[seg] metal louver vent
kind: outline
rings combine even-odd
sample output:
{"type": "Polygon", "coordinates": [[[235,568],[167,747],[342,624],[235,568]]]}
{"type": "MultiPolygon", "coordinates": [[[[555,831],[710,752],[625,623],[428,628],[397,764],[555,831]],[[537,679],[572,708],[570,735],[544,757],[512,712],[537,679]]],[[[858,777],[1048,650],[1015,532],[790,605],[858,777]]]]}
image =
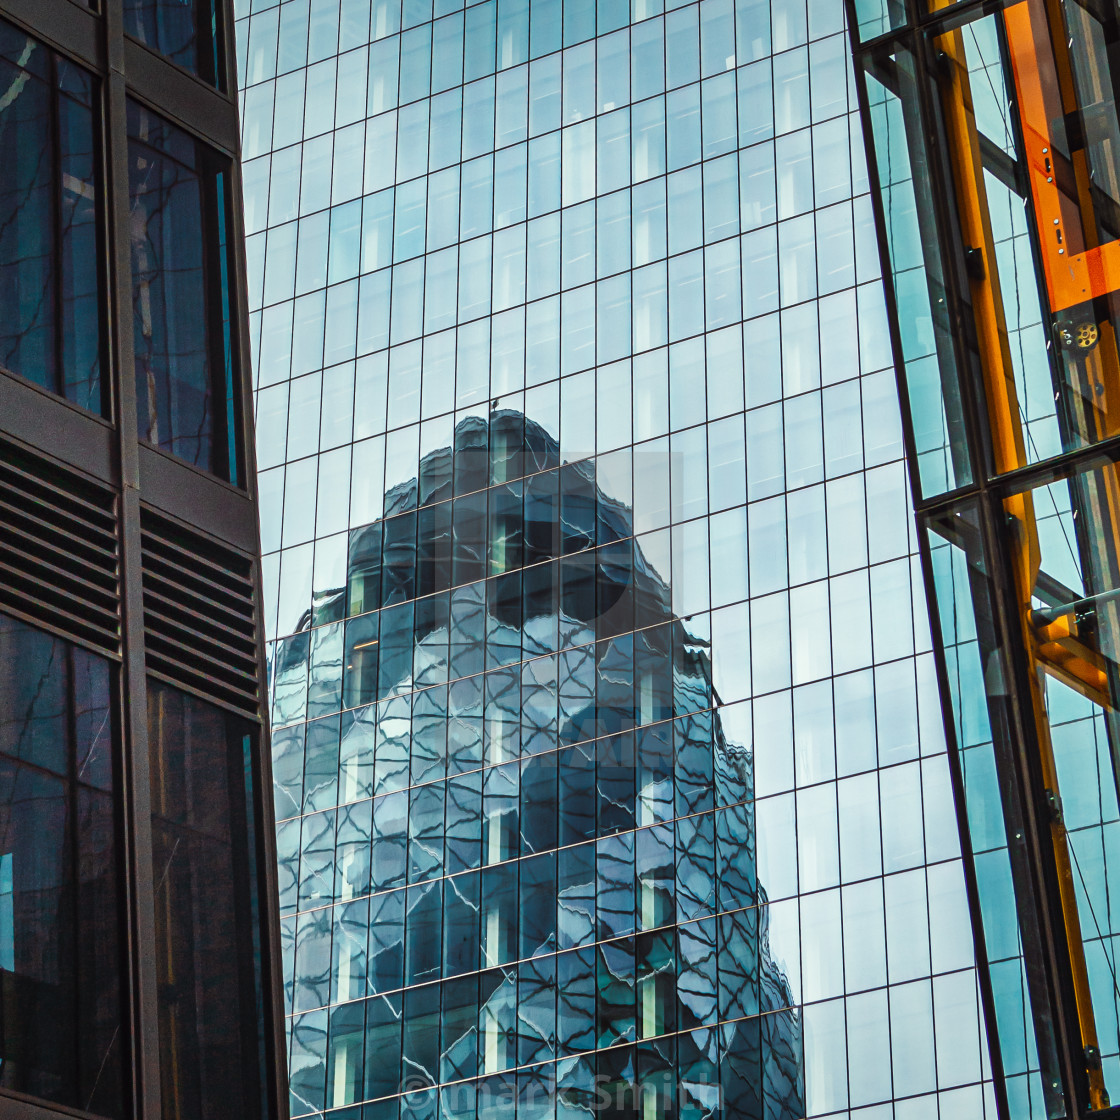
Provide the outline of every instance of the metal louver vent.
{"type": "Polygon", "coordinates": [[[46,627],[114,656],[120,653],[120,631],[117,534],[113,492],[5,442],[0,442],[0,610],[46,627]]]}
{"type": "Polygon", "coordinates": [[[245,556],[225,548],[143,508],[141,516],[144,621],[148,670],[159,677],[255,717],[259,714],[259,690],[252,561],[245,556]]]}

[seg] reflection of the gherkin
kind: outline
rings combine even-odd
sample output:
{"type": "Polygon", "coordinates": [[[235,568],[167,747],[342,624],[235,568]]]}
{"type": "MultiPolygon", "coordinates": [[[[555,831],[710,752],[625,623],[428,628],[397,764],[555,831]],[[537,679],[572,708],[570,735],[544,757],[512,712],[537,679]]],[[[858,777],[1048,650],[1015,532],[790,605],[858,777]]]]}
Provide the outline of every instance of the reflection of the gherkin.
{"type": "MultiPolygon", "coordinates": [[[[756,880],[752,754],[726,738],[712,678],[710,649],[672,612],[669,586],[634,544],[632,511],[597,485],[594,462],[562,463],[555,440],[518,413],[497,411],[459,424],[453,445],[424,457],[417,478],[387,493],[384,520],[351,533],[347,585],[316,606],[331,622],[278,643],[273,684],[278,818],[335,809],[336,834],[304,831],[298,882],[287,894],[299,909],[335,904],[368,906],[369,951],[350,948],[333,998],[344,1001],[375,992],[386,1045],[406,1020],[401,1080],[387,1073],[362,1091],[377,1096],[643,1040],[638,1070],[591,1061],[592,1076],[632,1089],[676,1068],[681,1109],[709,1116],[722,1089],[725,1115],[778,1116],[803,1115],[800,1026],[788,981],[769,956],[766,893],[756,880]],[[442,1005],[420,984],[443,979],[442,1005]]],[[[550,1085],[561,1100],[582,1100],[581,1071],[555,1067],[550,1085]]],[[[293,1006],[322,1006],[321,986],[305,993],[297,976],[293,1006]]]]}

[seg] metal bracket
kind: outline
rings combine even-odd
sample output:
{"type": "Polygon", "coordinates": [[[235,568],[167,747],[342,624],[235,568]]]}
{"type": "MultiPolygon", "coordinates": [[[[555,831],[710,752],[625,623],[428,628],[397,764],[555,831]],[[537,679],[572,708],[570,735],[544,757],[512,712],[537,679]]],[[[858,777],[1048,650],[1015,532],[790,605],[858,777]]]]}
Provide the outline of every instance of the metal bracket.
{"type": "MultiPolygon", "coordinates": [[[[1045,793],[1046,800],[1051,822],[1055,824],[1064,825],[1064,820],[1062,804],[1060,795],[1055,790],[1047,789],[1045,793]]],[[[1090,1050],[1096,1050],[1092,1047],[1086,1047],[1086,1054],[1090,1050]]]]}

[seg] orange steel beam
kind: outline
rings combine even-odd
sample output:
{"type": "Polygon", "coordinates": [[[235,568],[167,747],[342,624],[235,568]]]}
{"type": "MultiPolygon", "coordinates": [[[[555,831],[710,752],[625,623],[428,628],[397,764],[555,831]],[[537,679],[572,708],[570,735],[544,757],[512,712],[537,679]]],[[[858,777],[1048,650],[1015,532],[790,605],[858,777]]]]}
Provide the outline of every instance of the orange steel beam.
{"type": "Polygon", "coordinates": [[[1072,612],[1049,623],[1034,628],[1041,666],[1051,675],[1105,710],[1110,710],[1113,706],[1109,692],[1106,662],[1102,655],[1079,636],[1076,620],[1072,612]]]}
{"type": "MultiPolygon", "coordinates": [[[[948,61],[947,76],[941,83],[943,114],[962,232],[966,245],[981,252],[984,268],[969,283],[997,471],[1002,473],[1026,463],[1025,441],[1009,346],[966,56],[961,33],[956,30],[944,34],[937,43],[948,61]]],[[[1047,634],[1041,642],[1032,623],[1033,594],[1042,561],[1032,497],[1026,493],[1008,499],[1006,506],[1019,530],[1013,548],[1021,637],[1031,662],[1030,703],[1037,733],[1045,788],[1058,794],[1057,773],[1045,705],[1041,671],[1076,679],[1083,662],[1060,641],[1071,635],[1047,634]]],[[[1072,293],[1062,230],[1062,200],[1054,181],[1051,146],[1045,135],[1044,106],[1026,0],[1007,12],[1023,12],[1017,32],[1016,75],[1029,69],[1033,77],[1023,78],[1037,104],[1024,113],[1024,129],[1035,128],[1039,135],[1028,132],[1028,146],[1038,158],[1030,166],[1037,214],[1044,215],[1057,231],[1054,254],[1045,252],[1048,288],[1064,284],[1063,293],[1072,293]],[[1040,175],[1046,190],[1034,189],[1040,175]],[[1024,56],[1029,45],[1032,63],[1024,56]]],[[[1051,819],[1051,835],[1082,1047],[1097,1049],[1097,1033],[1066,832],[1059,813],[1051,819]]],[[[1108,1100],[1101,1069],[1087,1069],[1092,1107],[1105,1108],[1108,1100]]],[[[1080,293],[1065,306],[1084,301],[1080,293]]],[[[1083,683],[1100,684],[1095,677],[1083,683]]]]}
{"type": "MultiPolygon", "coordinates": [[[[1032,669],[1029,678],[1030,706],[1037,737],[1044,789],[1054,794],[1060,806],[1060,791],[1042,680],[1044,671],[1069,684],[1076,653],[1062,643],[1065,618],[1037,633],[1031,622],[1033,591],[1039,568],[1037,528],[1030,494],[1017,494],[1004,504],[1015,520],[1019,539],[1012,542],[1022,637],[1032,669]]],[[[1050,831],[1075,1004],[1083,1052],[1099,1051],[1092,997],[1066,827],[1059,811],[1051,815],[1050,831]]],[[[1087,1062],[1086,1069],[1091,1107],[1096,1110],[1110,1106],[1102,1069],[1087,1062]]],[[[1085,686],[1076,690],[1088,696],[1085,686]]]]}
{"type": "MultiPolygon", "coordinates": [[[[1017,95],[1028,171],[1051,310],[1058,312],[1120,289],[1120,240],[1084,249],[1083,238],[1094,236],[1081,220],[1081,201],[1063,194],[1057,182],[1059,156],[1054,149],[1040,57],[1053,53],[1052,41],[1046,27],[1035,27],[1028,0],[1023,0],[1005,9],[1003,14],[1017,95]]],[[[1056,75],[1050,88],[1051,102],[1059,92],[1056,75]]],[[[1078,183],[1088,180],[1084,174],[1077,174],[1078,183]]]]}
{"type": "MultiPolygon", "coordinates": [[[[1120,289],[1120,240],[1098,245],[1086,152],[1078,149],[1067,158],[1054,150],[1051,123],[1080,108],[1061,13],[1051,0],[1022,0],[1003,11],[1023,138],[1027,169],[1050,310],[1057,314],[1120,289]],[[1046,2],[1041,15],[1037,6],[1046,2]]],[[[1082,403],[1071,411],[1071,423],[1087,443],[1120,433],[1120,408],[1109,415],[1109,402],[1120,402],[1120,364],[1115,335],[1109,323],[1097,324],[1090,312],[1085,322],[1066,325],[1073,336],[1090,332],[1082,348],[1074,336],[1065,365],[1082,403]]]]}
{"type": "Polygon", "coordinates": [[[1026,463],[1026,452],[1005,317],[999,285],[992,282],[998,270],[963,37],[959,29],[944,34],[937,42],[947,61],[947,79],[942,82],[943,113],[956,191],[961,232],[966,245],[982,253],[983,275],[970,279],[970,292],[985,387],[996,468],[1001,474],[1026,463]]]}

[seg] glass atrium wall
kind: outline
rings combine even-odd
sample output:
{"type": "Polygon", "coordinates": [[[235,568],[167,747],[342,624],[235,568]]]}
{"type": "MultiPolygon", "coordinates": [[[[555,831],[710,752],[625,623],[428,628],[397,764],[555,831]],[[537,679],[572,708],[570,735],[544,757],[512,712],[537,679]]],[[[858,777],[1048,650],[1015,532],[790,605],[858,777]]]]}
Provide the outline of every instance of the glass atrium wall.
{"type": "Polygon", "coordinates": [[[684,4],[422,0],[244,0],[238,12],[245,188],[293,1114],[346,1118],[565,1116],[940,1116],[994,1115],[951,783],[908,491],[890,342],[842,6],[832,0],[684,4]]]}
{"type": "Polygon", "coordinates": [[[1084,1],[1019,0],[994,11],[970,4],[855,3],[849,9],[875,168],[880,236],[891,275],[900,380],[916,477],[915,500],[940,640],[938,655],[952,705],[959,799],[966,823],[981,926],[981,974],[990,985],[994,1024],[993,1067],[1004,1072],[1009,1116],[1065,1117],[1101,1112],[1120,1100],[1120,999],[1112,902],[1120,885],[1113,839],[1118,815],[1117,636],[1118,533],[1117,478],[1117,259],[1120,252],[1116,24],[1111,12],[1084,1]]]}

